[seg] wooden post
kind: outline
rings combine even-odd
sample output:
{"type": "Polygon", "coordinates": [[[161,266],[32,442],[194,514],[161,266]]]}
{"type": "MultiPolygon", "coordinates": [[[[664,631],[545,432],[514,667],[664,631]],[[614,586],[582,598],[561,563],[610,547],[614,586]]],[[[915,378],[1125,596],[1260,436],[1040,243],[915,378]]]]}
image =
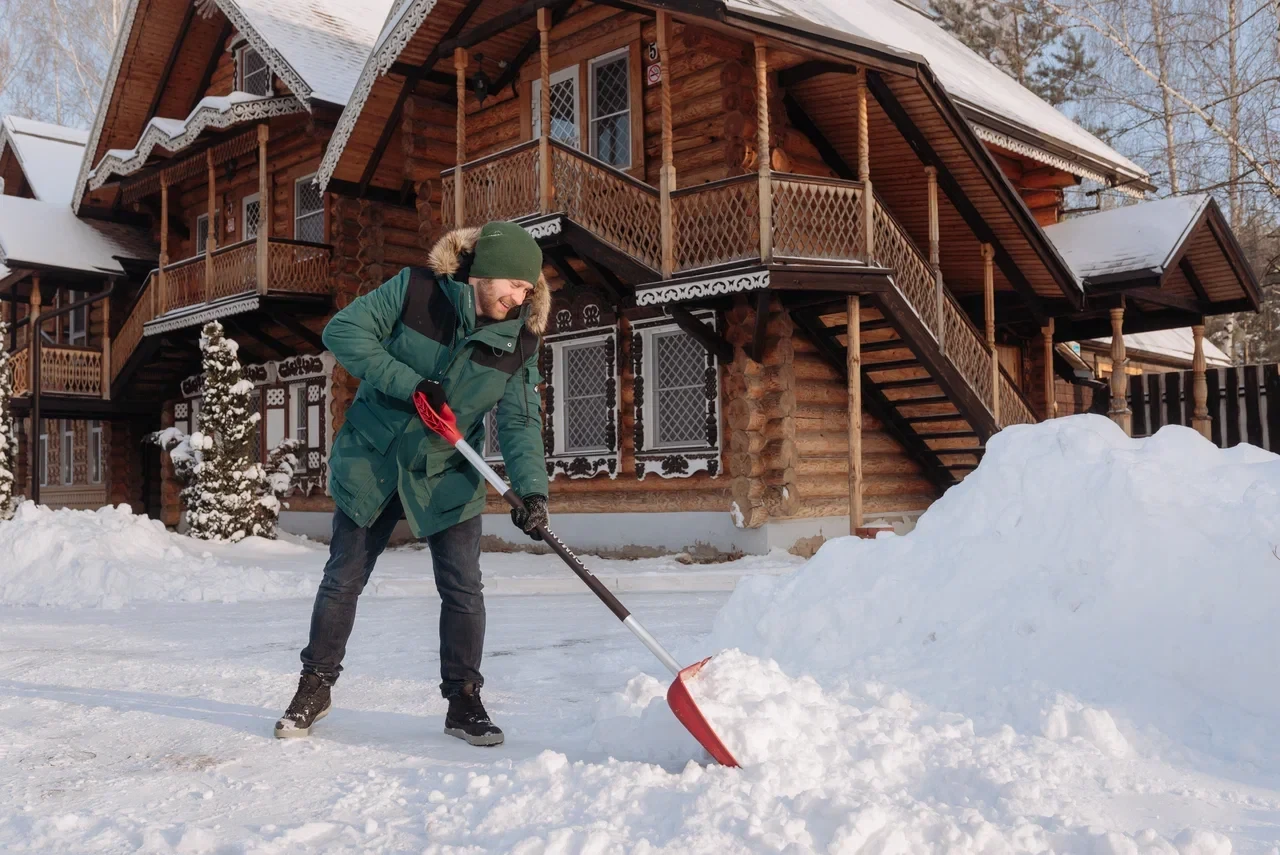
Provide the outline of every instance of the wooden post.
{"type": "Polygon", "coordinates": [[[874,210],[875,198],[869,168],[869,126],[867,100],[866,70],[862,69],[858,74],[857,83],[858,155],[858,173],[862,188],[863,241],[865,250],[864,262],[870,264],[875,255],[874,222],[874,210]]]}
{"type": "MultiPolygon", "coordinates": [[[[465,213],[463,168],[466,158],[466,115],[465,111],[466,81],[466,69],[468,62],[468,53],[465,48],[457,47],[454,53],[457,107],[456,116],[456,158],[454,198],[454,228],[463,227],[465,213]]],[[[549,119],[544,115],[543,133],[549,133],[549,119]]],[[[548,86],[544,80],[543,91],[545,99],[549,99],[548,86]]]]}
{"type": "Polygon", "coordinates": [[[673,154],[673,142],[669,45],[670,39],[670,14],[663,9],[657,12],[657,40],[659,51],[660,75],[660,96],[662,127],[662,165],[660,175],[660,217],[662,248],[661,272],[663,280],[670,278],[674,271],[674,224],[671,195],[676,188],[676,176],[673,154]]]}
{"type": "Polygon", "coordinates": [[[772,215],[770,146],[767,49],[764,37],[756,36],[754,41],[755,57],[757,112],[757,152],[759,184],[760,248],[761,260],[766,262],[772,258],[772,215]]]}
{"type": "Polygon", "coordinates": [[[929,244],[929,262],[933,275],[935,286],[935,334],[941,351],[945,352],[945,297],[943,279],[940,264],[940,238],[939,211],[937,193],[937,168],[931,165],[925,167],[927,182],[927,189],[929,244]]]}
{"type": "Polygon", "coordinates": [[[1045,326],[1041,328],[1043,347],[1044,366],[1043,371],[1043,384],[1045,399],[1045,420],[1056,417],[1056,402],[1053,363],[1054,346],[1053,339],[1055,327],[1054,318],[1049,318],[1045,326]]]}
{"type": "Polygon", "coordinates": [[[212,149],[208,149],[206,153],[207,169],[207,188],[208,222],[207,237],[205,249],[205,303],[210,302],[213,282],[213,264],[212,255],[217,245],[216,215],[217,211],[216,192],[216,177],[212,149]]]}
{"type": "Polygon", "coordinates": [[[41,304],[40,279],[39,273],[32,273],[32,288],[29,306],[30,320],[28,325],[29,333],[29,374],[28,387],[31,400],[31,450],[29,458],[32,483],[31,497],[34,503],[40,505],[40,489],[39,468],[42,462],[39,457],[40,417],[40,396],[38,366],[41,357],[39,321],[41,304]]]}
{"type": "Polygon", "coordinates": [[[983,243],[980,248],[984,264],[984,316],[986,339],[991,361],[992,389],[992,414],[997,426],[1000,426],[1000,367],[995,335],[994,264],[994,247],[988,243],[983,243]]]}
{"type": "Polygon", "coordinates": [[[1192,326],[1194,344],[1193,365],[1193,404],[1192,427],[1207,439],[1211,439],[1211,420],[1207,406],[1207,397],[1206,360],[1203,347],[1204,333],[1203,322],[1192,326]]]}
{"type": "Polygon", "coordinates": [[[34,390],[36,381],[36,374],[37,368],[36,357],[38,353],[34,339],[39,336],[39,320],[41,312],[42,298],[39,272],[33,272],[31,277],[32,287],[29,304],[29,311],[28,336],[29,342],[28,389],[34,390]]]}
{"type": "Polygon", "coordinates": [[[1125,368],[1127,361],[1123,336],[1123,321],[1124,311],[1122,297],[1120,306],[1110,309],[1110,315],[1112,330],[1112,346],[1111,350],[1112,368],[1110,381],[1111,398],[1108,416],[1120,426],[1126,434],[1131,435],[1131,412],[1127,402],[1128,380],[1125,368]]]}
{"type": "MultiPolygon", "coordinates": [[[[552,180],[550,138],[551,112],[550,105],[550,45],[551,11],[547,6],[537,10],[537,21],[540,38],[540,97],[538,106],[540,119],[539,153],[540,209],[541,214],[550,214],[552,207],[552,180]]],[[[460,184],[454,190],[460,190],[460,184]]]]}
{"type": "Polygon", "coordinates": [[[264,123],[258,126],[258,170],[259,220],[256,237],[257,290],[262,296],[267,293],[269,285],[269,239],[272,215],[270,182],[267,165],[267,143],[269,136],[269,127],[264,123]]]}
{"type": "Polygon", "coordinates": [[[860,329],[860,296],[848,295],[846,308],[847,366],[849,500],[849,515],[850,535],[856,535],[863,524],[862,491],[862,431],[860,329]]]}
{"type": "MultiPolygon", "coordinates": [[[[102,355],[101,376],[101,396],[103,400],[110,400],[111,356],[110,305],[112,299],[108,296],[102,300],[102,340],[101,351],[102,355]]],[[[111,287],[110,280],[107,286],[111,287]]],[[[91,310],[86,310],[87,315],[91,310]]]]}
{"type": "Polygon", "coordinates": [[[165,312],[167,307],[166,268],[169,263],[168,246],[168,235],[169,231],[168,216],[168,178],[165,171],[161,171],[160,179],[161,193],[160,251],[159,260],[159,267],[156,284],[158,288],[152,290],[152,318],[156,317],[165,312]]]}

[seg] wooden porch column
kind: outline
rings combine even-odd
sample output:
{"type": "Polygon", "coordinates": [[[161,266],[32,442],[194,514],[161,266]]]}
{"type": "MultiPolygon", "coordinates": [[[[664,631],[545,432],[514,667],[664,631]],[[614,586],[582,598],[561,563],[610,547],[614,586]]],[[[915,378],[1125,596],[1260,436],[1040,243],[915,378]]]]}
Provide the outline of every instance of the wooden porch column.
{"type": "Polygon", "coordinates": [[[771,161],[769,120],[767,48],[763,37],[757,35],[754,40],[755,54],[757,113],[757,152],[759,184],[760,238],[760,256],[763,261],[768,261],[772,255],[771,161]]]}
{"type": "Polygon", "coordinates": [[[1193,404],[1192,427],[1207,439],[1211,439],[1211,420],[1207,407],[1207,399],[1206,360],[1203,347],[1204,327],[1203,323],[1192,326],[1194,344],[1193,367],[1193,404]]]}
{"type": "Polygon", "coordinates": [[[1044,361],[1043,376],[1043,386],[1045,398],[1045,420],[1055,418],[1057,408],[1054,389],[1055,384],[1053,366],[1054,345],[1053,340],[1055,325],[1054,318],[1049,318],[1045,326],[1041,328],[1044,361]]]}
{"type": "Polygon", "coordinates": [[[662,130],[662,165],[660,175],[660,214],[662,249],[661,271],[663,279],[669,279],[674,271],[674,225],[671,195],[678,185],[673,160],[673,139],[670,82],[670,16],[668,12],[659,10],[657,14],[657,42],[659,50],[660,77],[660,95],[662,130]]]}
{"type": "Polygon", "coordinates": [[[217,244],[216,215],[217,211],[216,192],[216,177],[212,149],[208,149],[206,153],[207,169],[207,186],[208,224],[205,251],[205,302],[210,302],[213,279],[213,263],[212,256],[217,244]]]}
{"type": "Polygon", "coordinates": [[[866,70],[862,68],[857,77],[858,161],[859,181],[863,184],[862,192],[863,242],[865,250],[864,262],[870,264],[875,254],[874,225],[874,193],[869,168],[869,127],[867,97],[866,70]]]}
{"type": "Polygon", "coordinates": [[[1126,434],[1131,435],[1131,412],[1127,402],[1128,380],[1125,367],[1127,361],[1123,333],[1123,323],[1124,309],[1122,301],[1120,306],[1110,309],[1110,315],[1112,330],[1112,346],[1111,350],[1112,370],[1110,381],[1111,398],[1108,416],[1120,426],[1126,434]]]}
{"type": "Polygon", "coordinates": [[[850,535],[856,535],[863,525],[862,480],[861,360],[860,349],[860,296],[848,295],[846,308],[848,432],[849,510],[850,535]]]}
{"type": "MultiPolygon", "coordinates": [[[[466,158],[466,115],[465,111],[466,81],[466,69],[468,62],[468,53],[465,48],[459,47],[454,50],[457,107],[456,116],[456,157],[454,203],[454,228],[463,227],[465,214],[463,168],[466,158]]],[[[544,99],[549,97],[548,86],[543,82],[544,99]]],[[[544,133],[548,131],[549,120],[544,116],[544,133]]]]}
{"type": "Polygon", "coordinates": [[[981,248],[984,270],[984,315],[986,342],[990,354],[992,382],[992,414],[997,425],[1000,425],[1000,367],[996,343],[995,326],[994,271],[994,247],[988,243],[982,243],[981,248]]]}
{"type": "MultiPolygon", "coordinates": [[[[101,350],[102,355],[101,374],[101,396],[103,400],[110,400],[111,359],[110,308],[111,298],[107,297],[101,301],[103,309],[102,320],[103,336],[101,350]]],[[[108,287],[112,284],[108,280],[108,287]]]]}
{"type": "Polygon", "coordinates": [[[168,243],[169,224],[168,219],[168,180],[166,172],[162,171],[160,176],[161,198],[160,246],[159,265],[156,284],[158,287],[152,289],[151,297],[152,305],[152,318],[157,317],[165,311],[167,303],[166,282],[166,268],[169,264],[168,243]]]}
{"type": "Polygon", "coordinates": [[[269,174],[267,167],[267,143],[269,136],[269,127],[261,123],[258,127],[258,170],[259,220],[256,237],[257,289],[259,294],[264,295],[268,292],[269,278],[269,246],[268,241],[271,225],[271,198],[269,174]]]}
{"type": "MultiPolygon", "coordinates": [[[[551,115],[550,110],[550,45],[551,11],[547,6],[537,10],[537,20],[540,37],[540,101],[539,106],[540,124],[539,149],[540,213],[550,214],[552,206],[552,194],[550,136],[551,115]]],[[[659,32],[661,35],[661,16],[659,22],[659,32]]],[[[460,184],[455,187],[460,190],[460,184]]]]}
{"type": "Polygon", "coordinates": [[[945,295],[940,260],[940,237],[937,173],[937,168],[931,165],[925,167],[927,183],[927,195],[929,226],[929,262],[935,285],[935,331],[941,352],[945,352],[945,295]]]}
{"type": "MultiPolygon", "coordinates": [[[[37,367],[36,360],[39,352],[35,344],[35,339],[39,334],[39,319],[41,312],[42,299],[39,272],[33,272],[31,276],[32,287],[29,305],[28,340],[28,348],[29,352],[28,363],[29,374],[28,381],[28,388],[34,397],[37,367]]],[[[32,431],[38,435],[38,428],[32,431]]]]}

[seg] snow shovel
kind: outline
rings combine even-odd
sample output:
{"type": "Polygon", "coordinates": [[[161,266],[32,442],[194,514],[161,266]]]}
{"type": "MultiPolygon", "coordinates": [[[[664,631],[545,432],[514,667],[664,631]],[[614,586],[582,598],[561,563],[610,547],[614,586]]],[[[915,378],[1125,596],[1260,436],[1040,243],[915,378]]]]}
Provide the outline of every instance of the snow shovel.
{"type": "MultiPolygon", "coordinates": [[[[739,765],[699,709],[688,688],[687,681],[697,674],[711,657],[683,669],[668,652],[600,581],[586,568],[578,557],[546,526],[539,526],[537,530],[548,545],[613,613],[675,677],[667,693],[667,701],[676,717],[699,743],[722,765],[735,768],[739,765]]],[[[446,404],[439,413],[432,408],[423,394],[416,391],[413,398],[418,413],[427,427],[451,444],[480,472],[488,483],[515,509],[524,510],[523,501],[464,439],[458,429],[455,416],[446,404]]]]}

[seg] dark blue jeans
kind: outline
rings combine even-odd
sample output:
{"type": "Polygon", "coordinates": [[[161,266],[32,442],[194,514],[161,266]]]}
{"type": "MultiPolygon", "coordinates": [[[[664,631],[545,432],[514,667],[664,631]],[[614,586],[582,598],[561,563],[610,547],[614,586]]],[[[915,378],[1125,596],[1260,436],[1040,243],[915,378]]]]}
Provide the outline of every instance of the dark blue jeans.
{"type": "MultiPolygon", "coordinates": [[[[342,510],[335,510],[330,555],[318,590],[311,619],[309,644],[301,651],[302,673],[317,673],[332,683],[338,678],[355,617],[357,601],[369,579],[378,557],[384,551],[394,528],[404,514],[398,494],[369,527],[358,527],[342,510]]],[[[481,517],[476,516],[426,538],[432,558],[437,589],[441,597],[440,632],[441,692],[446,698],[459,693],[464,683],[484,684],[479,669],[482,658],[486,619],[482,588],[480,564],[481,517]]]]}

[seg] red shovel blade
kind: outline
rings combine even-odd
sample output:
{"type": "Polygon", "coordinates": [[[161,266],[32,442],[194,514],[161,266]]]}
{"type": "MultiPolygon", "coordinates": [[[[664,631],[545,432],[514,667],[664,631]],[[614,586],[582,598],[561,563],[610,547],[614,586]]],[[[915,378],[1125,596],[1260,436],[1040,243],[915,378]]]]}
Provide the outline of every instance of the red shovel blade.
{"type": "Polygon", "coordinates": [[[670,687],[667,694],[667,702],[677,718],[703,747],[722,765],[735,768],[739,766],[732,754],[714,731],[694,700],[685,681],[695,676],[710,659],[708,658],[682,669],[670,687]]]}

